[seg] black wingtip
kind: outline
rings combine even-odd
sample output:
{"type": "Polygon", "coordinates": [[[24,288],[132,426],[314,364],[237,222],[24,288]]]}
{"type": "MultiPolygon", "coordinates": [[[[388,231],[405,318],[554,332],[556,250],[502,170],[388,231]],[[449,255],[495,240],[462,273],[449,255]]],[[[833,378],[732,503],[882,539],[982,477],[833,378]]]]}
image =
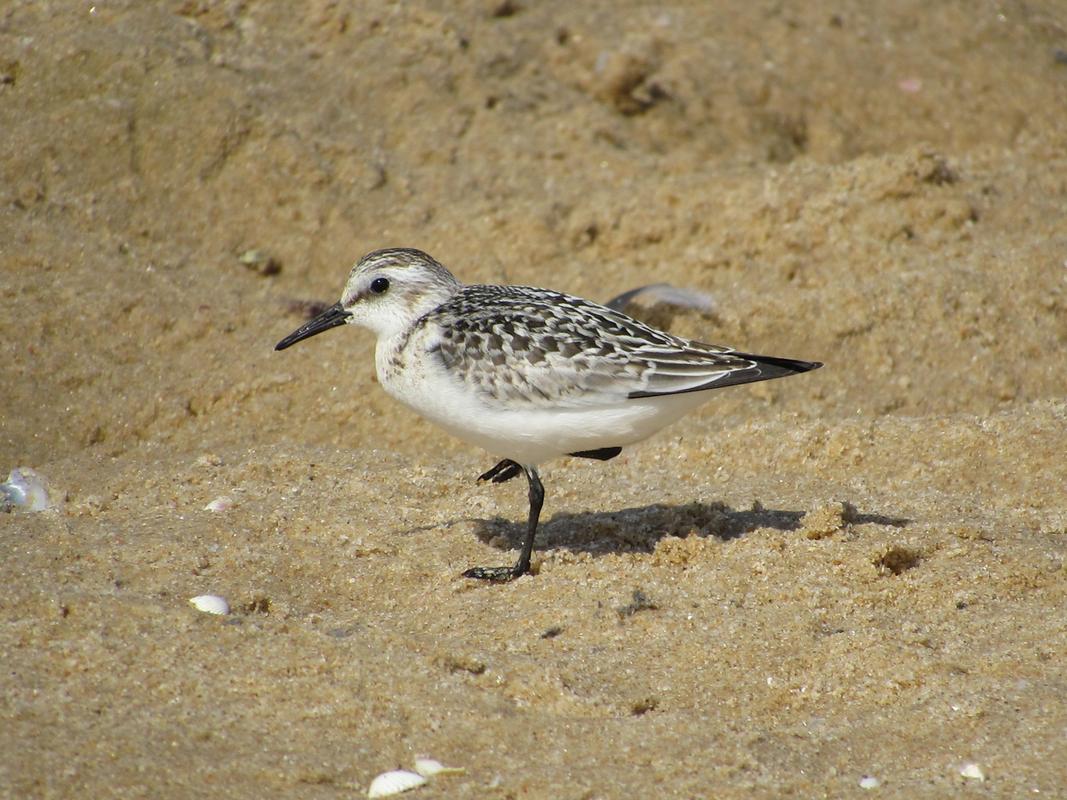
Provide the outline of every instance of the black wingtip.
{"type": "Polygon", "coordinates": [[[813,362],[769,356],[757,355],[738,352],[734,352],[733,355],[754,361],[762,367],[770,367],[770,370],[764,369],[760,372],[769,377],[783,377],[790,374],[802,373],[823,367],[823,362],[813,362]]]}
{"type": "Polygon", "coordinates": [[[735,352],[731,354],[755,362],[756,366],[750,370],[743,370],[733,375],[728,375],[724,380],[717,382],[715,386],[737,385],[781,378],[810,371],[823,366],[821,362],[816,362],[735,352]]]}
{"type": "Polygon", "coordinates": [[[666,394],[680,394],[722,388],[729,386],[740,385],[785,377],[817,369],[823,366],[823,362],[814,362],[745,353],[731,350],[728,355],[753,362],[752,366],[727,372],[719,376],[706,384],[689,388],[679,392],[658,392],[638,391],[629,393],[628,398],[633,399],[662,396],[666,394]]]}

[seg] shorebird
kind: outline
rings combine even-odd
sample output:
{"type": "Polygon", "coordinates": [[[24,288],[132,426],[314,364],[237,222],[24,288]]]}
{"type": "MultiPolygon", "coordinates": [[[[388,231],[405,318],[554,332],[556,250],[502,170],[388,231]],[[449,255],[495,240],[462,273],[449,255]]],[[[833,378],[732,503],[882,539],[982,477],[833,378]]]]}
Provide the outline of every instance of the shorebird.
{"type": "Polygon", "coordinates": [[[391,396],[459,438],[484,449],[501,460],[478,479],[500,483],[524,473],[528,483],[529,509],[526,532],[518,559],[513,566],[468,568],[463,577],[505,582],[528,572],[544,494],[537,466],[562,455],[607,461],[707,401],[711,389],[789,376],[821,367],[821,363],[745,353],[731,348],[684,339],[650,327],[613,308],[556,291],[513,285],[464,285],[430,255],[416,249],[382,249],[367,254],[352,268],[340,300],[277,343],[276,351],[345,323],[360,325],[377,335],[375,362],[379,383],[391,396]]]}

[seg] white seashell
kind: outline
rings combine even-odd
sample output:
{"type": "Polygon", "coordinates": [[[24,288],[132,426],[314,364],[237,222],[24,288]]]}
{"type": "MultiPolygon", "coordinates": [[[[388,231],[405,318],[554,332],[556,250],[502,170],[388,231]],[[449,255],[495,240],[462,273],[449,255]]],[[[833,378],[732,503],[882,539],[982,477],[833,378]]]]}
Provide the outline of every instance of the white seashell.
{"type": "Polygon", "coordinates": [[[395,770],[380,774],[373,780],[368,790],[367,797],[372,798],[386,797],[413,789],[425,784],[428,780],[420,774],[403,770],[395,770]]]}
{"type": "Polygon", "coordinates": [[[659,283],[636,288],[623,293],[607,301],[605,305],[615,310],[624,311],[629,304],[633,302],[649,307],[661,304],[710,314],[715,308],[715,302],[711,296],[696,289],[676,287],[667,283],[659,283]]]}
{"type": "Polygon", "coordinates": [[[204,510],[214,512],[220,512],[228,510],[233,506],[233,499],[227,496],[220,496],[208,503],[204,508],[204,510]]]}
{"type": "Polygon", "coordinates": [[[986,778],[984,771],[978,764],[971,762],[973,763],[966,763],[960,768],[959,773],[963,778],[977,781],[984,782],[986,778]]]}
{"type": "Polygon", "coordinates": [[[207,613],[219,615],[225,615],[229,613],[230,609],[228,603],[223,597],[215,595],[201,595],[192,598],[188,601],[198,610],[207,613]]]}
{"type": "Polygon", "coordinates": [[[49,497],[45,481],[34,469],[26,467],[20,467],[12,470],[9,475],[7,482],[0,484],[0,510],[10,510],[16,508],[31,511],[42,511],[52,508],[53,504],[49,497]]]}
{"type": "Polygon", "coordinates": [[[429,778],[439,774],[463,774],[466,770],[461,767],[446,767],[440,762],[434,759],[426,757],[419,757],[415,759],[414,766],[415,772],[424,777],[429,778]]]}
{"type": "Polygon", "coordinates": [[[877,789],[880,785],[880,781],[877,777],[869,776],[865,776],[859,780],[859,786],[864,789],[877,789]]]}

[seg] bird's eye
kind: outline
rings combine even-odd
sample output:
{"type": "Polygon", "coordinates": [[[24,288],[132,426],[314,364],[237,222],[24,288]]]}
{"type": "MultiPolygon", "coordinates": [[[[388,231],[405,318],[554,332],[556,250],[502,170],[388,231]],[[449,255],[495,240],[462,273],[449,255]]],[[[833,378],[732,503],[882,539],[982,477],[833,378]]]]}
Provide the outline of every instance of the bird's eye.
{"type": "Polygon", "coordinates": [[[375,294],[382,294],[388,290],[390,283],[388,279],[383,277],[378,277],[371,282],[370,287],[371,292],[375,294]]]}

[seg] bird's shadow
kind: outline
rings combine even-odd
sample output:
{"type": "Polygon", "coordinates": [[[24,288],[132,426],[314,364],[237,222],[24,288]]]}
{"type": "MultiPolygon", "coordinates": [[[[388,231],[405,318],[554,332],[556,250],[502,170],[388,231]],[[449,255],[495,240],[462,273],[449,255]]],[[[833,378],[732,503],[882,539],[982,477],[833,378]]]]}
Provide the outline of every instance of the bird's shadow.
{"type": "MultiPolygon", "coordinates": [[[[713,537],[724,541],[737,538],[756,530],[766,528],[782,531],[795,531],[802,527],[803,511],[772,509],[759,506],[746,510],[733,509],[721,502],[706,503],[693,502],[681,505],[654,504],[613,511],[558,513],[538,528],[536,550],[562,549],[586,553],[652,552],[660,540],[666,537],[713,537]]],[[[502,550],[519,548],[525,535],[526,523],[498,518],[475,520],[476,534],[480,540],[502,550]]],[[[896,527],[905,527],[912,521],[906,518],[852,512],[846,520],[851,525],[874,524],[896,527]]]]}

